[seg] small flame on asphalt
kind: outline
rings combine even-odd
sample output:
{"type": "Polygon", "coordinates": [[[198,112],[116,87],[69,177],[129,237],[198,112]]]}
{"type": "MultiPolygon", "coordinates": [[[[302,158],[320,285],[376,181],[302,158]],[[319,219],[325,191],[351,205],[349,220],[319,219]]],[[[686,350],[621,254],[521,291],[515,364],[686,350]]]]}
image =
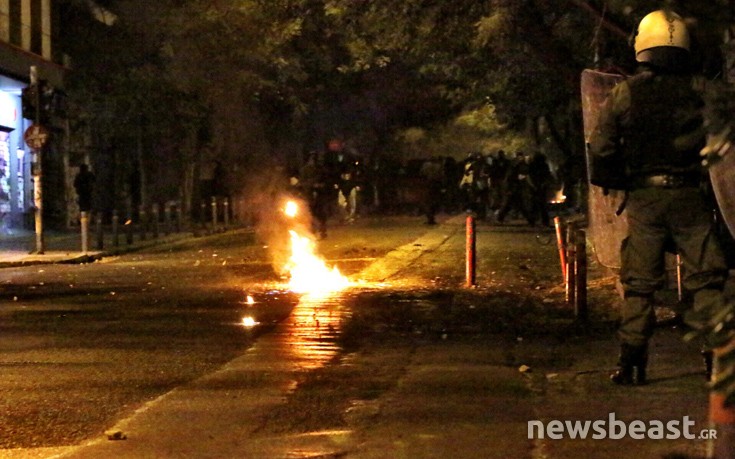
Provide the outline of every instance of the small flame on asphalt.
{"type": "Polygon", "coordinates": [[[323,260],[314,253],[314,242],[309,237],[299,235],[296,231],[290,230],[291,242],[291,255],[285,269],[290,273],[289,289],[296,293],[305,293],[318,296],[325,295],[339,291],[349,286],[350,282],[336,267],[328,268],[323,260]]]}
{"type": "Polygon", "coordinates": [[[246,299],[246,303],[249,305],[253,305],[255,302],[254,298],[250,295],[247,295],[246,299]]]}
{"type": "Polygon", "coordinates": [[[254,327],[259,324],[253,317],[247,316],[242,319],[242,325],[247,328],[251,328],[254,327]]]}

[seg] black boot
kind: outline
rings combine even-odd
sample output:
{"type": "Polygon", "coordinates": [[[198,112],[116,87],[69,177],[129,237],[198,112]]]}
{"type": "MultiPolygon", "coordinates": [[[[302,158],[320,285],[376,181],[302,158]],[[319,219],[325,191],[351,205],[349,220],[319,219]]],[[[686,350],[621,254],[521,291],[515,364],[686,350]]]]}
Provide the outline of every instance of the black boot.
{"type": "Polygon", "coordinates": [[[636,346],[624,343],[621,346],[619,362],[619,369],[610,376],[612,382],[619,385],[641,385],[646,383],[646,369],[648,358],[647,345],[640,345],[636,346]]]}

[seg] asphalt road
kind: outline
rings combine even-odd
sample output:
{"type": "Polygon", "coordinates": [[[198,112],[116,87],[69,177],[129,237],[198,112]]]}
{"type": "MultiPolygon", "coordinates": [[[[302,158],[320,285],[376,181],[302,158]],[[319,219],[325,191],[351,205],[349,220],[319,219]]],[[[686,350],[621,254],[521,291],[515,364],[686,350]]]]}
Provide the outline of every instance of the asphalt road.
{"type": "Polygon", "coordinates": [[[331,229],[329,238],[319,243],[319,251],[346,273],[368,281],[337,295],[332,303],[310,303],[287,293],[269,261],[276,251],[273,244],[237,233],[197,239],[84,265],[51,265],[0,270],[0,361],[1,439],[0,456],[14,459],[127,457],[400,457],[595,458],[702,457],[709,444],[704,438],[583,440],[529,437],[527,423],[609,419],[678,421],[687,415],[698,429],[708,428],[706,392],[696,343],[684,344],[678,326],[662,320],[651,344],[650,385],[633,388],[614,387],[608,380],[617,352],[614,318],[619,300],[612,278],[590,258],[588,289],[591,321],[579,324],[565,302],[553,232],[520,225],[478,225],[478,286],[464,288],[464,225],[460,217],[430,229],[415,217],[365,220],[331,229]],[[243,328],[244,313],[255,317],[261,326],[243,328]],[[119,429],[127,441],[110,441],[107,430],[119,429]],[[254,307],[244,304],[249,293],[257,299],[254,307]]]}
{"type": "MultiPolygon", "coordinates": [[[[0,449],[50,447],[74,444],[96,436],[107,426],[148,400],[210,372],[244,352],[259,336],[242,326],[246,297],[250,292],[282,291],[284,287],[271,264],[271,247],[253,234],[235,233],[191,240],[81,265],[48,265],[1,269],[0,274],[0,364],[3,373],[0,379],[0,449]]],[[[417,220],[395,219],[363,222],[338,228],[320,246],[348,275],[394,247],[406,243],[425,230],[417,220]]],[[[287,317],[296,303],[284,293],[257,312],[260,323],[277,323],[287,317]]],[[[257,330],[267,333],[267,326],[257,330]]]]}

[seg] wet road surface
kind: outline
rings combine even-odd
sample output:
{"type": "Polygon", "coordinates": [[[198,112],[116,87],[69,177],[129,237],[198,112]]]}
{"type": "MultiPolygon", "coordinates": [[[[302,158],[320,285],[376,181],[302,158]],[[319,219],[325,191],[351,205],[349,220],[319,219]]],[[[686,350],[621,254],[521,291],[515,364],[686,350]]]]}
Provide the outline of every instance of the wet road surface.
{"type": "MultiPolygon", "coordinates": [[[[161,457],[496,457],[500,458],[581,457],[652,457],[661,452],[702,453],[704,442],[552,442],[527,440],[527,421],[531,419],[601,419],[614,409],[620,417],[673,418],[685,412],[701,422],[706,403],[695,352],[686,353],[674,329],[658,332],[653,348],[652,376],[656,384],[629,393],[611,388],[607,380],[616,346],[612,322],[595,314],[592,327],[577,328],[568,308],[558,307],[564,293],[558,287],[555,249],[531,233],[492,230],[480,232],[481,245],[489,256],[482,258],[480,288],[460,289],[464,267],[451,261],[462,257],[462,227],[439,228],[381,259],[379,249],[355,248],[337,237],[322,247],[333,259],[345,259],[350,273],[372,274],[371,279],[332,298],[309,300],[286,293],[266,264],[237,248],[235,259],[220,247],[177,250],[165,263],[158,256],[109,261],[115,271],[128,273],[113,296],[112,307],[83,318],[90,322],[123,306],[140,311],[125,319],[141,316],[159,324],[146,326],[141,321],[127,331],[138,336],[113,349],[115,370],[125,373],[130,365],[142,365],[144,374],[168,359],[175,362],[148,387],[122,377],[115,383],[147,389],[146,395],[132,390],[130,404],[114,401],[115,412],[95,420],[83,447],[28,451],[47,455],[10,457],[118,458],[161,457]],[[100,426],[126,437],[126,441],[111,441],[100,434],[100,426]],[[384,259],[411,260],[392,269],[384,259]],[[139,345],[141,361],[125,360],[139,345]],[[159,282],[148,279],[154,272],[161,275],[159,282]],[[245,326],[244,318],[251,318],[254,326],[245,326]],[[134,295],[142,285],[147,294],[134,295]]],[[[123,326],[119,322],[100,327],[107,331],[123,326]]],[[[99,372],[102,361],[91,361],[86,363],[99,372]]],[[[91,389],[101,380],[92,377],[85,380],[91,389]]],[[[102,385],[110,393],[120,393],[116,385],[102,385]]],[[[72,445],[76,440],[61,440],[51,445],[72,445]]],[[[32,338],[30,322],[22,335],[32,338]]],[[[604,300],[604,295],[592,291],[591,298],[604,300]]],[[[83,335],[83,325],[69,328],[83,335]]],[[[94,352],[103,351],[98,337],[94,352]]],[[[3,362],[13,364],[5,352],[3,362]]]]}
{"type": "MultiPolygon", "coordinates": [[[[272,268],[267,249],[251,235],[236,234],[186,241],[136,254],[105,259],[91,264],[34,266],[0,269],[0,365],[3,374],[0,380],[0,449],[67,446],[100,436],[101,432],[144,402],[213,371],[248,350],[261,334],[268,333],[293,312],[288,322],[293,342],[287,350],[304,356],[305,368],[317,366],[336,351],[335,344],[339,308],[298,307],[298,298],[285,291],[282,281],[272,268]],[[256,313],[258,327],[246,327],[242,319],[256,313]],[[246,299],[249,293],[263,302],[249,307],[246,299]]],[[[387,223],[380,228],[384,237],[372,244],[367,233],[347,228],[336,230],[324,248],[348,272],[355,272],[381,254],[425,230],[418,225],[406,232],[406,225],[387,223]]]]}

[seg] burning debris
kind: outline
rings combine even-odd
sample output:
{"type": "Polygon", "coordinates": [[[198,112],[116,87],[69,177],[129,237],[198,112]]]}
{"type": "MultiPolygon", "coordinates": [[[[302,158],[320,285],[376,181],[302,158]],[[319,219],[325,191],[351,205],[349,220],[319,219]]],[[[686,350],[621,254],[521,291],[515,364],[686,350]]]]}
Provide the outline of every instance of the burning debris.
{"type": "Polygon", "coordinates": [[[556,191],[556,192],[554,196],[549,202],[551,204],[564,204],[567,198],[567,197],[564,193],[564,189],[563,187],[556,191]]]}
{"type": "MultiPolygon", "coordinates": [[[[289,287],[292,292],[321,296],[341,290],[349,285],[349,280],[339,272],[336,266],[330,269],[322,258],[315,253],[315,244],[313,239],[296,225],[288,231],[290,238],[290,256],[283,269],[290,275],[289,287]]],[[[288,200],[284,207],[284,214],[293,220],[300,212],[298,204],[292,200],[288,200]]]]}
{"type": "Polygon", "coordinates": [[[291,256],[285,268],[290,275],[289,287],[293,292],[310,294],[320,296],[338,291],[348,286],[350,282],[346,277],[342,275],[336,267],[328,268],[323,260],[314,253],[314,242],[307,236],[299,235],[295,230],[290,230],[291,242],[291,256]]]}

